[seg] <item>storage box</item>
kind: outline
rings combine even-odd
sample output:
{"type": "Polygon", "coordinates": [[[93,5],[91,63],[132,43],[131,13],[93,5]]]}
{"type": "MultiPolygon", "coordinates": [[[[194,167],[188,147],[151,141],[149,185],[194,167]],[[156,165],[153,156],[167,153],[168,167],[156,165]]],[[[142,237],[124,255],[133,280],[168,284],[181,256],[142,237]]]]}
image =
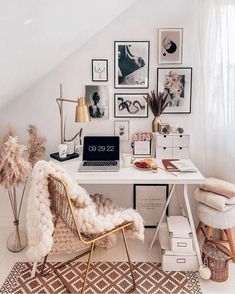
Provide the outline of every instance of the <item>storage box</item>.
{"type": "Polygon", "coordinates": [[[161,256],[161,262],[162,270],[165,271],[198,271],[199,265],[197,257],[196,252],[194,251],[190,253],[178,253],[171,251],[170,246],[169,233],[168,228],[166,223],[163,223],[159,231],[158,235],[159,245],[161,256]]]}
{"type": "Polygon", "coordinates": [[[168,217],[167,218],[167,222],[169,231],[170,245],[171,251],[173,251],[179,253],[192,253],[193,251],[193,242],[191,229],[188,221],[187,217],[181,216],[170,216],[168,217]]]}
{"type": "Polygon", "coordinates": [[[150,157],[151,155],[151,141],[133,141],[133,155],[136,157],[150,157]]]}

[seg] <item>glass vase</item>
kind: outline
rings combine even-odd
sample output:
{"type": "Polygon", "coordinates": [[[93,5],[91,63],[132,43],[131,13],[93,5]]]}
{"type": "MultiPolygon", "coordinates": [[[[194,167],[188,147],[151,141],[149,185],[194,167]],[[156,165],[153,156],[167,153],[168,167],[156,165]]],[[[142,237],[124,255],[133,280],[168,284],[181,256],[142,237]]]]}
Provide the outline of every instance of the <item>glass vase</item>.
{"type": "Polygon", "coordinates": [[[23,250],[27,245],[27,237],[25,232],[21,230],[20,231],[19,224],[19,220],[15,220],[14,223],[14,230],[10,236],[9,237],[7,241],[7,246],[8,250],[12,251],[13,252],[19,252],[23,250]]]}
{"type": "Polygon", "coordinates": [[[160,128],[161,121],[159,116],[155,116],[152,122],[152,132],[158,132],[160,128]]]}

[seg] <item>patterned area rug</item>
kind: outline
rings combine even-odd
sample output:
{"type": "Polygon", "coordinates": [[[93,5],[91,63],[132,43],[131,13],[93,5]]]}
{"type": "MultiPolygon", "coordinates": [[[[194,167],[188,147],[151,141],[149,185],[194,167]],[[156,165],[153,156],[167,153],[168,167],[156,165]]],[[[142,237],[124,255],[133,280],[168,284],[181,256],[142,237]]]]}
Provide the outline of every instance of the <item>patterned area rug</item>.
{"type": "MultiPolygon", "coordinates": [[[[195,272],[163,272],[157,263],[138,262],[133,264],[137,287],[134,293],[159,293],[163,294],[174,293],[180,294],[187,293],[202,294],[197,273],[195,272]]],[[[36,278],[30,278],[32,265],[27,262],[20,262],[15,264],[9,275],[0,290],[0,293],[67,293],[66,289],[54,272],[49,274],[45,277],[41,277],[37,272],[36,278]]],[[[89,273],[87,285],[85,293],[126,293],[131,288],[132,284],[128,263],[124,262],[94,262],[89,273]]],[[[59,272],[63,273],[64,281],[69,284],[74,293],[78,293],[81,289],[82,282],[81,277],[86,267],[86,263],[76,261],[60,269],[59,272]]],[[[57,266],[61,263],[47,263],[46,269],[57,266]]]]}

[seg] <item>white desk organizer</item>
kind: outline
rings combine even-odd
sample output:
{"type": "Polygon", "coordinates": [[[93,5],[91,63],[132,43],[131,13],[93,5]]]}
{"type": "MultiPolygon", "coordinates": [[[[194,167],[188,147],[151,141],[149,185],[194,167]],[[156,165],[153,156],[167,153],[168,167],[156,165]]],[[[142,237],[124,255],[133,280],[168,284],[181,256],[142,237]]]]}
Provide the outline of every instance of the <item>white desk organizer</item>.
{"type": "Polygon", "coordinates": [[[173,251],[171,247],[172,243],[169,234],[168,224],[167,223],[163,223],[160,228],[158,235],[159,244],[161,256],[161,262],[162,270],[165,271],[197,271],[199,266],[199,265],[196,253],[194,250],[190,251],[184,250],[186,251],[179,252],[173,251]]]}
{"type": "Polygon", "coordinates": [[[189,223],[187,218],[183,216],[169,216],[171,217],[167,217],[167,221],[169,233],[170,242],[171,250],[177,253],[192,253],[193,251],[193,245],[192,234],[189,223]]]}
{"type": "Polygon", "coordinates": [[[161,134],[157,132],[153,134],[153,144],[152,155],[158,159],[185,159],[190,157],[190,136],[186,134],[172,134],[174,133],[166,134],[161,134]]]}

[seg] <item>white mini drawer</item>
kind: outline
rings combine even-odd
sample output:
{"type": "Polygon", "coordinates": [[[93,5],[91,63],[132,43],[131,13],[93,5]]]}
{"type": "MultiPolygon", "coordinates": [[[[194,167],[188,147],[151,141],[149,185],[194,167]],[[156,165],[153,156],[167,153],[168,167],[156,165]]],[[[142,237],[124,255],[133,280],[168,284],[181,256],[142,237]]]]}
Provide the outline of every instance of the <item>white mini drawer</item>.
{"type": "Polygon", "coordinates": [[[190,143],[190,136],[188,135],[176,135],[172,136],[173,138],[173,147],[189,147],[190,143]]]}
{"type": "Polygon", "coordinates": [[[156,158],[159,159],[171,159],[173,154],[172,153],[172,148],[170,147],[157,147],[156,150],[156,158]]]}
{"type": "Polygon", "coordinates": [[[169,135],[157,135],[156,138],[156,146],[159,147],[172,147],[173,145],[173,136],[169,135]]]}
{"type": "Polygon", "coordinates": [[[172,147],[173,153],[173,157],[171,158],[178,159],[185,159],[190,158],[190,153],[189,148],[181,147],[174,147],[173,149],[172,147]]]}

